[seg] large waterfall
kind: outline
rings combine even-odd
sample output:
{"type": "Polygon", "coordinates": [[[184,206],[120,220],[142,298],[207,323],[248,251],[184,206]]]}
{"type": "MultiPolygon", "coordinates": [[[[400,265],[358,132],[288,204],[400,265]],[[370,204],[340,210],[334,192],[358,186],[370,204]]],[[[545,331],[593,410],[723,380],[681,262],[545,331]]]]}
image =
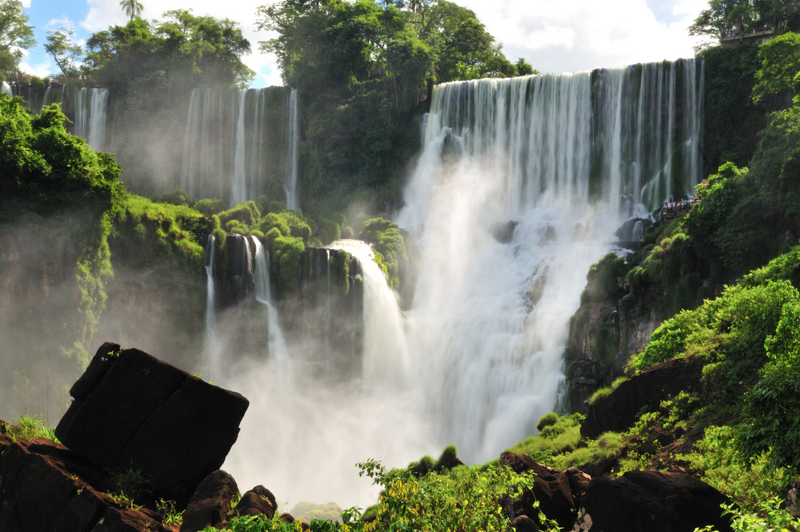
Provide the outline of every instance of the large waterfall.
{"type": "Polygon", "coordinates": [[[374,503],[375,491],[358,478],[352,464],[373,457],[398,467],[455,443],[463,460],[476,464],[498,457],[503,450],[535,433],[539,417],[552,410],[566,410],[563,356],[571,316],[577,311],[590,266],[615,247],[614,231],[627,219],[646,216],[666,198],[689,193],[700,177],[699,142],[701,137],[702,65],[690,60],[597,71],[444,84],[434,89],[432,107],[423,127],[423,149],[404,192],[405,205],[395,220],[413,234],[420,249],[419,276],[411,308],[403,314],[370,250],[347,241],[333,244],[358,258],[363,298],[363,348],[360,380],[326,379],[332,373],[326,365],[303,366],[306,360],[324,358],[329,336],[302,349],[289,341],[291,371],[281,370],[275,358],[238,361],[231,371],[237,389],[251,399],[251,410],[243,421],[241,437],[224,465],[246,484],[268,476],[274,489],[292,500],[336,501],[345,505],[374,503]]]}
{"type": "Polygon", "coordinates": [[[297,93],[295,89],[271,87],[263,89],[216,90],[212,89],[194,89],[191,93],[184,140],[181,188],[194,198],[215,197],[224,198],[231,205],[265,195],[284,198],[288,208],[296,209],[298,205],[296,185],[299,142],[297,119],[297,93]]]}
{"type": "Polygon", "coordinates": [[[578,308],[588,268],[612,248],[613,232],[627,218],[651,211],[667,198],[689,194],[699,179],[700,104],[702,93],[702,66],[689,60],[596,71],[453,83],[437,86],[424,130],[424,150],[404,194],[405,205],[396,222],[419,235],[423,264],[407,326],[413,378],[425,398],[426,414],[437,428],[440,445],[456,444],[463,458],[475,462],[491,459],[504,449],[534,433],[539,417],[559,407],[564,378],[562,359],[571,317],[578,308]],[[501,243],[489,233],[493,225],[514,231],[509,243],[501,243]]]}

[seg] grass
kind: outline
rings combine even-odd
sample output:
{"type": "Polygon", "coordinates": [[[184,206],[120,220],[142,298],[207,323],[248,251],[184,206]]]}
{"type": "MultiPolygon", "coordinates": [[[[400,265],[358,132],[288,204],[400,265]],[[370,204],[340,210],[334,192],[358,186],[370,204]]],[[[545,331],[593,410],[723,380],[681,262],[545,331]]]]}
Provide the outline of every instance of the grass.
{"type": "Polygon", "coordinates": [[[36,438],[46,438],[56,443],[60,443],[54,433],[54,429],[50,428],[45,425],[44,420],[36,416],[26,416],[22,415],[19,419],[16,424],[6,425],[6,431],[12,440],[18,442],[23,442],[32,440],[36,438]]]}

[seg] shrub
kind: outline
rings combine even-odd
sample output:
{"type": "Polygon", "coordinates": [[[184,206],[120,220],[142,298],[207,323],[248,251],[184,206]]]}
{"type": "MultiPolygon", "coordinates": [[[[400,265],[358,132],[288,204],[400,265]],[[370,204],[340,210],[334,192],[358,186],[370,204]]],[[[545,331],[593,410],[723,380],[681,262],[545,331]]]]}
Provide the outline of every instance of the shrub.
{"type": "Polygon", "coordinates": [[[210,216],[218,214],[226,210],[226,205],[219,199],[214,198],[212,199],[202,199],[195,202],[193,208],[200,212],[206,216],[210,216]]]}
{"type": "Polygon", "coordinates": [[[557,423],[559,416],[554,412],[550,412],[541,417],[536,427],[537,430],[541,432],[545,428],[553,425],[557,423]]]}

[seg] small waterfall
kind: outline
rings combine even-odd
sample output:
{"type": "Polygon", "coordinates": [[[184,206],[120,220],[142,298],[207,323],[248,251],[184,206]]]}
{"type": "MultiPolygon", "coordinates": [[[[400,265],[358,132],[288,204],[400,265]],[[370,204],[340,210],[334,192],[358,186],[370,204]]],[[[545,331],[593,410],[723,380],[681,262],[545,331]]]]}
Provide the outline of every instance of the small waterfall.
{"type": "Polygon", "coordinates": [[[287,138],[287,153],[285,159],[284,188],[286,195],[286,204],[288,209],[293,210],[300,210],[297,186],[298,165],[299,151],[299,124],[298,101],[297,89],[291,89],[290,96],[287,102],[287,108],[286,113],[288,117],[287,138]]]}
{"type": "Polygon", "coordinates": [[[8,96],[9,98],[13,98],[13,92],[12,88],[7,82],[3,81],[0,85],[0,94],[4,94],[8,96]]]}
{"type": "Polygon", "coordinates": [[[217,338],[215,331],[216,323],[216,308],[215,285],[214,277],[215,273],[214,266],[215,244],[215,239],[214,235],[208,235],[206,244],[205,255],[205,268],[207,280],[206,287],[207,296],[206,301],[205,324],[204,351],[204,367],[203,369],[207,379],[220,375],[222,367],[222,348],[220,343],[217,338]]]}
{"type": "Polygon", "coordinates": [[[644,235],[644,227],[642,221],[638,220],[634,225],[632,232],[632,239],[635,243],[641,241],[644,235]]]}
{"type": "Polygon", "coordinates": [[[238,110],[236,122],[235,152],[234,155],[234,177],[232,186],[231,201],[231,205],[235,205],[248,199],[245,169],[245,106],[247,91],[240,88],[238,98],[238,110]]]}
{"type": "Polygon", "coordinates": [[[395,294],[388,285],[385,274],[373,260],[374,255],[371,246],[361,241],[349,240],[341,240],[330,244],[329,249],[342,249],[355,256],[361,266],[364,286],[363,299],[364,336],[362,361],[363,369],[364,389],[372,393],[384,394],[388,391],[406,391],[409,383],[409,357],[401,312],[395,294]]]}
{"type": "Polygon", "coordinates": [[[254,239],[255,250],[254,265],[254,273],[255,295],[257,301],[267,309],[268,342],[269,354],[277,363],[277,367],[285,372],[289,370],[289,355],[285,339],[279,323],[279,317],[272,301],[269,276],[269,254],[258,239],[254,239]]]}
{"type": "Polygon", "coordinates": [[[180,187],[193,197],[219,197],[231,205],[266,195],[273,197],[285,196],[287,207],[298,209],[296,186],[299,142],[298,131],[297,90],[280,87],[262,89],[234,90],[195,89],[190,93],[183,149],[183,158],[180,187]]]}
{"type": "Polygon", "coordinates": [[[108,90],[99,88],[83,88],[75,93],[75,115],[73,133],[87,140],[88,144],[96,151],[104,150],[107,109],[108,90]]]}

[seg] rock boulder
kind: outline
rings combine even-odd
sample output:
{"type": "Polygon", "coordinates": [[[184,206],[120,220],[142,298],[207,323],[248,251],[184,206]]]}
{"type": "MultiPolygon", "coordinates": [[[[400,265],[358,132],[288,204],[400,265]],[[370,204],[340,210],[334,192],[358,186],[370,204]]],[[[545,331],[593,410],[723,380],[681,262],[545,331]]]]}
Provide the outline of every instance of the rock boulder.
{"type": "Polygon", "coordinates": [[[135,467],[148,478],[154,495],[176,501],[179,506],[184,506],[202,480],[221,466],[238,435],[239,424],[250,402],[240,395],[212,385],[136,349],[121,349],[119,345],[106,342],[98,351],[84,374],[73,386],[70,392],[74,400],[56,428],[56,435],[67,447],[100,468],[118,470],[135,467]]]}

